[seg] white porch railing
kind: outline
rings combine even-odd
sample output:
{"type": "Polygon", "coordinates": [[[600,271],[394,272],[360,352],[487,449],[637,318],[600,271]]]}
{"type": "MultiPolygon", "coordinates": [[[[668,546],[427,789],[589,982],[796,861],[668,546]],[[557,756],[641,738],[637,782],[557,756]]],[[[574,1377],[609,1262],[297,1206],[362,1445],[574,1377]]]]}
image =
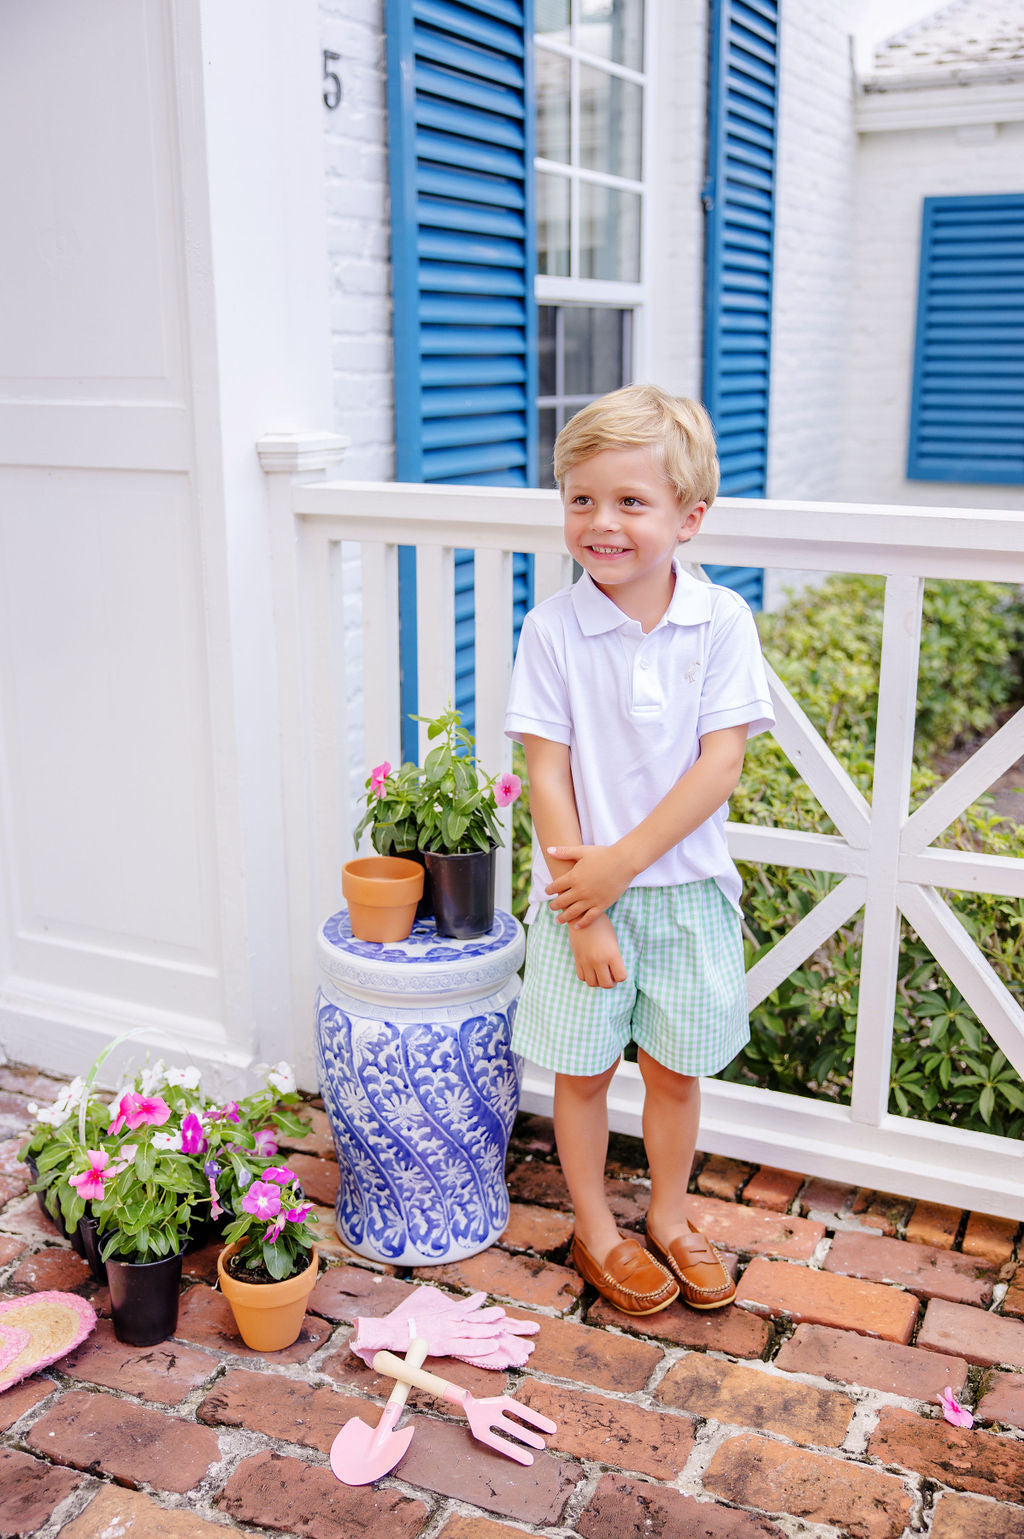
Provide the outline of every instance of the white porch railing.
{"type": "MultiPolygon", "coordinates": [[[[901,913],[917,931],[1019,1074],[1024,1075],[1024,1013],[935,888],[1024,896],[1024,861],[935,848],[932,841],[1024,752],[1024,710],[909,817],[908,813],[923,585],[926,576],[1024,583],[1024,515],[1003,512],[856,506],[721,499],[690,550],[704,562],[881,574],[886,580],[875,772],[871,805],[861,795],[784,686],[773,678],[780,743],[839,830],[832,836],[730,824],[730,845],[736,858],[841,873],[844,879],[748,975],[751,1005],[763,999],[858,910],[864,909],[862,970],[852,1101],[849,1107],[709,1080],[704,1087],[701,1147],[707,1151],[1024,1219],[1024,1162],[1016,1142],[889,1115],[889,1076],[901,913]]],[[[512,554],[533,552],[537,601],[569,579],[556,494],[483,488],[340,483],[297,484],[277,475],[271,497],[277,537],[276,583],[282,661],[290,902],[297,1013],[305,1012],[314,986],[311,939],[319,920],[340,902],[340,866],[352,851],[353,794],[373,762],[399,760],[397,548],[417,547],[419,710],[434,715],[454,693],[453,551],[475,550],[478,753],[489,771],[509,765],[511,752],[501,729],[511,665],[512,554]],[[359,548],[362,562],[362,679],[352,671],[359,640],[345,630],[342,572],[346,541],[359,548]],[[365,762],[352,766],[352,743],[365,743],[365,762]]],[[[614,1080],[609,1109],[616,1130],[639,1134],[643,1088],[634,1065],[624,1064],[614,1080]]],[[[551,1111],[551,1076],[528,1065],[522,1100],[526,1110],[551,1111]]],[[[508,906],[508,851],[499,875],[499,901],[508,906]]]]}

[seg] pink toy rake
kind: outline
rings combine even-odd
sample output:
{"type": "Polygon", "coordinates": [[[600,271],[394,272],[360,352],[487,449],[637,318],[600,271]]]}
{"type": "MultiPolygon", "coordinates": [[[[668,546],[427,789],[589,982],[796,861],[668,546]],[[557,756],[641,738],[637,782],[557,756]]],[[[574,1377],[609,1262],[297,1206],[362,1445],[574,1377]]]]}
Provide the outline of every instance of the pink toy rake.
{"type": "Polygon", "coordinates": [[[378,1352],[373,1359],[373,1369],[408,1385],[415,1386],[464,1409],[472,1435],[479,1441],[521,1464],[533,1464],[533,1455],[528,1449],[544,1449],[544,1438],[519,1423],[526,1422],[550,1436],[558,1430],[555,1422],[529,1407],[521,1405],[511,1396],[505,1395],[477,1399],[466,1389],[386,1352],[378,1352]],[[509,1434],[518,1441],[514,1442],[502,1434],[509,1434]]]}

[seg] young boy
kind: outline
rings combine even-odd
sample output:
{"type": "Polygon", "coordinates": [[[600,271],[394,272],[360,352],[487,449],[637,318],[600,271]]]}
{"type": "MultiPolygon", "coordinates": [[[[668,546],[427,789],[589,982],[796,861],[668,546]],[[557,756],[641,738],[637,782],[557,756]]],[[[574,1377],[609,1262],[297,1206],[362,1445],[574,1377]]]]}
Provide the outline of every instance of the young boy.
{"type": "Polygon", "coordinates": [[[730,1061],[749,1036],[738,903],[741,883],[725,844],[726,803],[741,773],[747,736],[772,726],[773,714],[757,635],[747,603],[729,590],[699,581],[681,569],[675,551],[695,536],[719,486],[712,426],[702,406],[649,386],[621,389],[585,407],[558,435],[553,463],[563,499],[566,548],[584,572],[576,583],[533,609],[523,623],[505,729],[525,746],[535,843],[526,971],[514,1027],[514,1050],[555,1073],[554,1123],[559,1157],[575,1210],[574,1265],[603,1296],[629,1315],[655,1314],[681,1294],[696,1309],[728,1304],[736,1291],[715,1247],[687,1220],[686,1194],[699,1125],[699,1075],[714,1074],[730,1061]],[[645,1247],[617,1231],[603,1187],[608,1135],[607,1090],[623,1049],[632,1037],[645,1087],[643,1133],[652,1181],[645,1247]]]}

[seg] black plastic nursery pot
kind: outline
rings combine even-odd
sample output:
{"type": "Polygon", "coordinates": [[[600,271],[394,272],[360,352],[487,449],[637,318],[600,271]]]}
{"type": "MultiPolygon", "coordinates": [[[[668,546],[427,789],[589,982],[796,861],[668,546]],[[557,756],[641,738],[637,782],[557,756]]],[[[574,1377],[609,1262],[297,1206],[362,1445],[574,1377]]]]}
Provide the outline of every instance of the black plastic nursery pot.
{"type": "Polygon", "coordinates": [[[496,845],[486,852],[449,853],[430,851],[425,852],[426,869],[429,874],[437,934],[450,938],[466,939],[485,934],[491,929],[494,921],[495,860],[496,845]]]}
{"type": "Polygon", "coordinates": [[[112,1257],[106,1262],[113,1325],[116,1338],[123,1343],[138,1346],[155,1345],[173,1335],[177,1327],[182,1258],[180,1253],[148,1263],[136,1263],[112,1257]]]}
{"type": "Polygon", "coordinates": [[[75,1251],[86,1261],[95,1280],[101,1283],[108,1282],[107,1268],[101,1257],[101,1243],[98,1228],[98,1219],[87,1215],[80,1220],[75,1233],[68,1236],[75,1251]]]}

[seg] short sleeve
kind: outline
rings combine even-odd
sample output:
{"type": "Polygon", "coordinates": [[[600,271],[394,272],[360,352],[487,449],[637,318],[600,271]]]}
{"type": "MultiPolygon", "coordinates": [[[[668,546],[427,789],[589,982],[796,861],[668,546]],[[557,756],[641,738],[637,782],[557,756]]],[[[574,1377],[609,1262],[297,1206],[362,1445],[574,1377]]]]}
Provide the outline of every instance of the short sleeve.
{"type": "Polygon", "coordinates": [[[770,729],[775,719],[763,656],[753,616],[746,602],[737,595],[730,594],[727,608],[715,616],[702,688],[697,736],[734,726],[747,725],[748,737],[770,729]]]}
{"type": "Polygon", "coordinates": [[[532,611],[524,620],[514,665],[504,729],[506,736],[520,742],[524,734],[545,738],[566,745],[570,744],[572,719],[563,667],[559,665],[557,650],[551,637],[539,626],[532,611]]]}

